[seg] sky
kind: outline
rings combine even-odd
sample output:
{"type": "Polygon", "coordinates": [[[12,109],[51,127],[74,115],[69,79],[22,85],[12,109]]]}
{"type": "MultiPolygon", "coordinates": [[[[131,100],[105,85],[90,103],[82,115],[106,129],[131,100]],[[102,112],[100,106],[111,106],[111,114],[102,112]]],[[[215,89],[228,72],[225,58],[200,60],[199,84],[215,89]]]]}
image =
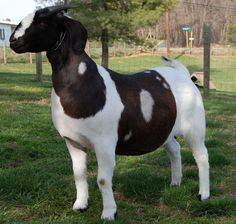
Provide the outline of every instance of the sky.
{"type": "Polygon", "coordinates": [[[36,4],[34,0],[0,0],[0,20],[9,19],[14,22],[19,22],[27,15],[32,12],[36,9],[36,4]]]}

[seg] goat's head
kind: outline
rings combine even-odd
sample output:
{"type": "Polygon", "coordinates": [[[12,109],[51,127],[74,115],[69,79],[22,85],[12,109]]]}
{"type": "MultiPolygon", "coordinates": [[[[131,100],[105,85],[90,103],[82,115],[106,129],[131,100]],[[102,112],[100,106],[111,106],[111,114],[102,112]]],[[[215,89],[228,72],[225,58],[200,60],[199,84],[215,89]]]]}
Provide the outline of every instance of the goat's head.
{"type": "Polygon", "coordinates": [[[77,27],[69,27],[72,25],[66,20],[70,19],[64,15],[64,11],[72,7],[64,5],[66,6],[57,6],[40,9],[30,14],[23,19],[18,25],[12,34],[10,38],[10,47],[17,53],[33,52],[50,51],[55,50],[58,46],[63,40],[67,31],[70,35],[70,39],[73,43],[73,40],[77,39],[77,46],[76,46],[78,50],[84,50],[87,38],[87,33],[84,27],[78,22],[76,22],[77,27]],[[73,29],[78,31],[72,31],[73,29]]]}

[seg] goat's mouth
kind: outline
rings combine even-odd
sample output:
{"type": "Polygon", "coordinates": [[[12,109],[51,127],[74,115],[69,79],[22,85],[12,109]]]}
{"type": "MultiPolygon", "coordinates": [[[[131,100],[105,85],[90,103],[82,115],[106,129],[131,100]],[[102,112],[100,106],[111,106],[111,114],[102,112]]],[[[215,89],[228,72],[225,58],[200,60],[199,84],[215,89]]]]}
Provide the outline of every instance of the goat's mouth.
{"type": "Polygon", "coordinates": [[[22,43],[12,42],[10,42],[10,48],[17,53],[25,53],[26,51],[25,45],[26,47],[26,45],[22,43]]]}

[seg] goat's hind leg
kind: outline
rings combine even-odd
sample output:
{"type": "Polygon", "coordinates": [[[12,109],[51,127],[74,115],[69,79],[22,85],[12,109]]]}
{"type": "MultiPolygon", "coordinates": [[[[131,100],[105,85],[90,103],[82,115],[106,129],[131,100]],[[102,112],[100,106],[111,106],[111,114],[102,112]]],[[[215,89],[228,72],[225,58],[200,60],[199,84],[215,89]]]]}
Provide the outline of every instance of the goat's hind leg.
{"type": "Polygon", "coordinates": [[[188,123],[192,125],[187,125],[188,128],[186,128],[184,134],[183,133],[184,138],[187,142],[192,152],[198,167],[199,173],[199,199],[204,200],[209,198],[210,196],[210,189],[209,170],[208,153],[205,144],[205,126],[204,119],[200,119],[200,118],[205,116],[204,115],[200,116],[192,116],[192,121],[188,123]]]}
{"type": "Polygon", "coordinates": [[[180,186],[182,179],[182,166],[180,150],[180,146],[178,142],[177,142],[175,138],[170,139],[165,145],[165,147],[168,153],[171,163],[171,177],[172,175],[171,181],[171,185],[174,186],[180,186]]]}
{"type": "Polygon", "coordinates": [[[196,162],[198,167],[199,173],[199,199],[202,200],[208,199],[210,196],[210,186],[209,173],[209,169],[208,154],[207,149],[203,140],[196,141],[196,139],[192,139],[189,143],[190,148],[192,151],[196,162]]]}
{"type": "Polygon", "coordinates": [[[73,210],[82,212],[86,210],[88,206],[88,193],[87,172],[87,155],[84,151],[80,150],[76,144],[72,141],[68,139],[66,139],[66,144],[67,146],[72,159],[74,176],[76,189],[77,193],[76,200],[73,206],[73,210]]]}

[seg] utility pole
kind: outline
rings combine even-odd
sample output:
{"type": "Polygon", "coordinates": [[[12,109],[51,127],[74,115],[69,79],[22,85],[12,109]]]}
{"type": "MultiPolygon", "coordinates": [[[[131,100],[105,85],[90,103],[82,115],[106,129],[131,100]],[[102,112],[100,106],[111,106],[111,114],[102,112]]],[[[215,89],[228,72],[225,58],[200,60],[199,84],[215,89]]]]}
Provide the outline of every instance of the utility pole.
{"type": "Polygon", "coordinates": [[[166,12],[166,25],[165,23],[166,29],[166,40],[167,56],[169,57],[171,56],[170,43],[171,42],[170,39],[170,25],[169,21],[170,23],[170,19],[169,8],[166,12]]]}

